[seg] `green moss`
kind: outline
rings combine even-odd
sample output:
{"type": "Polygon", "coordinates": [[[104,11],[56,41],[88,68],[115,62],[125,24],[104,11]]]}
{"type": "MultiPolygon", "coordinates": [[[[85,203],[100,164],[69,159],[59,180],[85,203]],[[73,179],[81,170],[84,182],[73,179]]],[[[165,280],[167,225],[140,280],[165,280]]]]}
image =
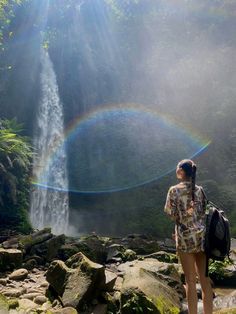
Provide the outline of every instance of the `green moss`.
{"type": "Polygon", "coordinates": [[[19,305],[19,303],[17,299],[10,299],[9,301],[8,299],[9,309],[16,309],[19,305]]]}
{"type": "Polygon", "coordinates": [[[169,300],[162,296],[160,296],[155,300],[155,304],[158,309],[160,313],[161,314],[178,314],[180,313],[180,309],[173,305],[169,300]]]}
{"type": "Polygon", "coordinates": [[[9,306],[8,301],[6,297],[4,295],[0,294],[0,313],[2,309],[3,310],[9,310],[9,306]]]}

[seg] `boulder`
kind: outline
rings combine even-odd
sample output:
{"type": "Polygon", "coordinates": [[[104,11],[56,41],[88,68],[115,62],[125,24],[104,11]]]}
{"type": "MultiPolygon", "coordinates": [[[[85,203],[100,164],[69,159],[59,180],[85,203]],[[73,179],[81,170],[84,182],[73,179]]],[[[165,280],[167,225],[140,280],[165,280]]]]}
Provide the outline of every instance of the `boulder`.
{"type": "Polygon", "coordinates": [[[125,246],[127,249],[131,249],[132,250],[137,254],[144,255],[153,253],[159,251],[160,248],[158,242],[154,239],[152,237],[148,237],[143,235],[133,234],[135,235],[130,235],[125,238],[122,239],[121,244],[125,246]]]}
{"type": "Polygon", "coordinates": [[[127,262],[119,266],[118,269],[124,273],[124,278],[121,291],[121,313],[124,314],[134,313],[138,311],[147,311],[144,313],[179,313],[181,307],[181,303],[184,293],[184,289],[177,271],[173,265],[161,262],[151,258],[141,261],[127,262]]]}
{"type": "Polygon", "coordinates": [[[49,283],[50,285],[55,291],[59,296],[62,296],[64,292],[65,286],[68,278],[71,271],[66,265],[63,261],[58,260],[54,260],[50,265],[46,273],[46,279],[49,283]]]}
{"type": "Polygon", "coordinates": [[[36,256],[34,255],[39,256],[42,258],[43,258],[44,262],[50,262],[55,258],[57,258],[58,254],[58,252],[61,247],[65,242],[65,235],[64,234],[56,236],[52,235],[49,239],[47,239],[41,243],[33,245],[29,252],[29,255],[36,256]]]}
{"type": "Polygon", "coordinates": [[[23,268],[19,269],[18,269],[13,272],[9,275],[9,279],[12,280],[20,281],[25,279],[26,277],[27,279],[28,274],[28,270],[23,268]]]}
{"type": "Polygon", "coordinates": [[[109,291],[113,291],[115,283],[116,283],[117,276],[114,272],[107,270],[105,270],[105,285],[104,290],[109,291]]]}
{"type": "Polygon", "coordinates": [[[53,261],[50,266],[46,274],[46,278],[55,291],[61,296],[61,300],[64,306],[71,306],[79,310],[82,309],[87,302],[92,300],[97,294],[105,285],[105,271],[104,266],[93,262],[81,253],[77,253],[66,261],[66,264],[62,261],[53,261]]]}
{"type": "Polygon", "coordinates": [[[8,301],[6,297],[4,295],[0,294],[0,313],[3,314],[7,314],[9,309],[9,306],[8,301]]]}
{"type": "Polygon", "coordinates": [[[62,301],[65,306],[71,306],[77,309],[82,309],[85,303],[89,301],[95,297],[105,285],[105,268],[101,265],[93,262],[80,252],[68,259],[65,264],[75,270],[69,276],[65,286],[65,290],[62,296],[62,301]]]}
{"type": "Polygon", "coordinates": [[[144,258],[153,258],[158,260],[159,261],[165,262],[168,263],[178,263],[178,259],[176,255],[177,254],[169,253],[164,251],[160,251],[158,252],[157,252],[144,256],[144,258]]]}
{"type": "Polygon", "coordinates": [[[8,249],[0,248],[0,271],[5,271],[7,270],[16,268],[21,267],[22,263],[23,255],[21,251],[16,249],[8,249]]]}
{"type": "Polygon", "coordinates": [[[215,284],[218,286],[231,287],[236,287],[236,269],[234,265],[232,264],[230,264],[228,265],[223,262],[215,261],[216,262],[210,264],[209,269],[210,276],[215,284]]]}
{"type": "Polygon", "coordinates": [[[214,308],[218,310],[222,310],[228,308],[226,309],[230,308],[232,309],[234,308],[236,314],[236,291],[234,291],[226,295],[217,296],[214,300],[214,308]]]}

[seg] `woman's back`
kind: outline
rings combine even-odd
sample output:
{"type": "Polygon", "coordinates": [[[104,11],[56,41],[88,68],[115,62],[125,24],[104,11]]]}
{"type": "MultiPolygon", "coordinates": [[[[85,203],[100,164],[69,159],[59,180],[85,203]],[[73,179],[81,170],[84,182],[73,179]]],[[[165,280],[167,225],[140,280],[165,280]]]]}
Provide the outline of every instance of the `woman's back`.
{"type": "Polygon", "coordinates": [[[202,191],[202,187],[196,185],[194,195],[194,203],[192,200],[192,183],[188,181],[184,181],[170,188],[168,193],[165,208],[166,213],[175,219],[176,223],[176,242],[177,248],[185,252],[198,252],[204,250],[205,218],[204,203],[204,199],[202,191]]]}

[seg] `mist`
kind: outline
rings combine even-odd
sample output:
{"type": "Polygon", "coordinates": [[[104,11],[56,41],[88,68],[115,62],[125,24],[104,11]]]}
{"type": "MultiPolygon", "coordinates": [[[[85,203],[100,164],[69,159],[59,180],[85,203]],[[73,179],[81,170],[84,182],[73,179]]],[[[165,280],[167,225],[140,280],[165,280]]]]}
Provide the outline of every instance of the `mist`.
{"type": "Polygon", "coordinates": [[[71,234],[81,234],[95,232],[106,235],[123,235],[129,233],[149,233],[163,237],[167,235],[173,226],[169,226],[163,212],[163,208],[168,187],[176,182],[174,169],[179,159],[194,158],[198,166],[198,182],[203,185],[209,195],[213,197],[228,210],[233,226],[232,231],[236,232],[235,200],[236,158],[236,130],[235,126],[236,112],[236,37],[236,7],[233,1],[173,0],[161,1],[129,0],[125,1],[111,0],[63,1],[32,0],[24,2],[16,9],[14,21],[8,27],[15,35],[7,39],[7,50],[0,62],[13,68],[5,74],[1,73],[2,87],[0,91],[2,116],[8,118],[16,117],[25,124],[25,133],[33,138],[40,95],[39,83],[40,63],[40,49],[46,49],[51,57],[56,75],[58,89],[64,112],[65,136],[68,157],[70,216],[71,234]]]}

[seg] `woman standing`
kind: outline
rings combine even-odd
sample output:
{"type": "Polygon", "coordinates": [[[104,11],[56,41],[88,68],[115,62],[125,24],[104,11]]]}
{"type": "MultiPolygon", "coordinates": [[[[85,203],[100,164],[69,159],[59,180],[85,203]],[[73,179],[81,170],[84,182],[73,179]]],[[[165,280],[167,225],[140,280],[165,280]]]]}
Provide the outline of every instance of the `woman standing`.
{"type": "Polygon", "coordinates": [[[201,190],[203,188],[195,184],[196,172],[196,164],[191,160],[186,159],[179,162],[177,166],[176,173],[177,179],[179,179],[180,183],[171,187],[168,192],[164,211],[175,221],[175,229],[176,249],[182,265],[185,276],[187,301],[189,314],[197,314],[197,305],[196,274],[198,277],[201,285],[204,314],[212,314],[213,310],[213,295],[210,278],[205,276],[206,258],[204,251],[205,219],[205,207],[203,194],[201,190]]]}

